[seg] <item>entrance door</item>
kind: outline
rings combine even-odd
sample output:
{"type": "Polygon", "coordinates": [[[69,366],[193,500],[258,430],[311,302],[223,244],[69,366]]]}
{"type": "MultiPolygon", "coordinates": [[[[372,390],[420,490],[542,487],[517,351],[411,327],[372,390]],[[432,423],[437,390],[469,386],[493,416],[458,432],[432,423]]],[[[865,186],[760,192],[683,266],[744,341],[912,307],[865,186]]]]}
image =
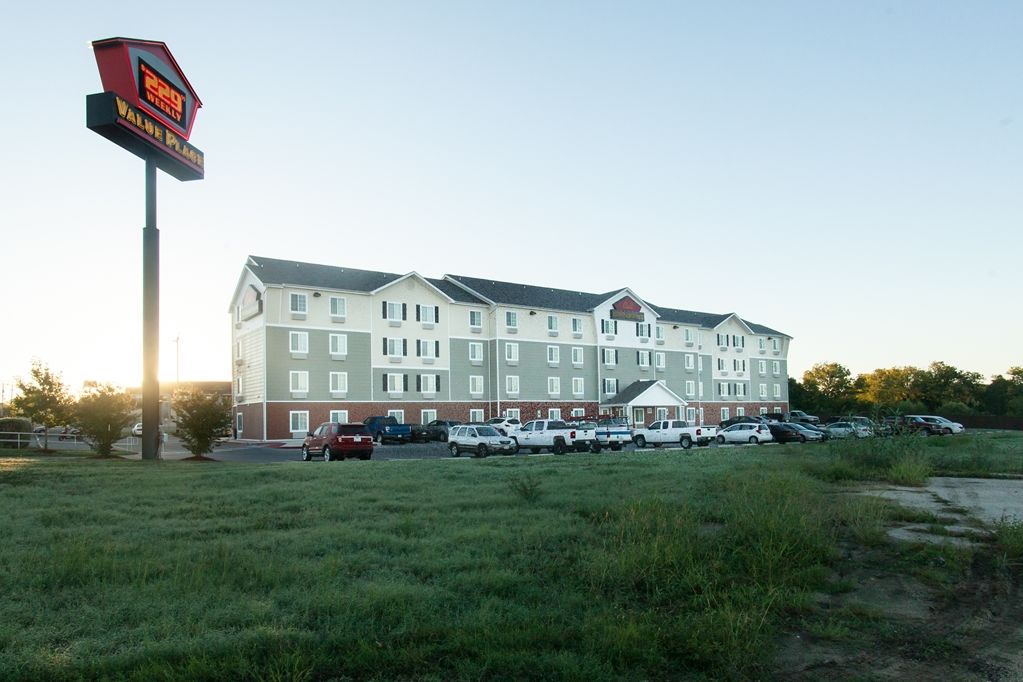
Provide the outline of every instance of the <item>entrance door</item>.
{"type": "Polygon", "coordinates": [[[644,408],[640,407],[634,407],[633,410],[633,421],[636,426],[641,425],[645,423],[645,417],[644,408]]]}

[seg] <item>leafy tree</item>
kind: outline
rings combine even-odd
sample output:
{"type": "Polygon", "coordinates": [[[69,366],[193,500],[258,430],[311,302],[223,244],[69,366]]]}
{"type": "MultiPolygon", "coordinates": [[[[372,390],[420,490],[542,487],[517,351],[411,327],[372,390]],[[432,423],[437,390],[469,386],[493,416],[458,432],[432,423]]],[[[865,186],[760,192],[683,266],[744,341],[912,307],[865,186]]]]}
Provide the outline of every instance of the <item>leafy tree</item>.
{"type": "Polygon", "coordinates": [[[1023,417],[1023,394],[1010,399],[1007,404],[1006,414],[1012,416],[1018,416],[1023,417]]]}
{"type": "Polygon", "coordinates": [[[981,390],[982,375],[976,372],[964,371],[943,362],[932,362],[928,368],[917,376],[915,383],[919,399],[927,405],[929,409],[933,409],[942,404],[952,402],[960,402],[970,406],[977,403],[981,390]]]}
{"type": "Polygon", "coordinates": [[[994,415],[1002,415],[1006,414],[1007,405],[1010,398],[1011,382],[1001,375],[994,375],[989,384],[985,386],[980,396],[980,405],[984,412],[994,415]]]}
{"type": "Polygon", "coordinates": [[[117,390],[108,384],[93,389],[81,397],[75,407],[74,412],[84,438],[100,455],[110,455],[114,443],[121,438],[123,430],[132,422],[134,412],[132,399],[127,393],[117,390]]]}
{"type": "Polygon", "coordinates": [[[803,385],[809,396],[817,396],[815,411],[824,412],[841,413],[857,406],[856,395],[856,386],[853,382],[851,372],[845,367],[837,362],[817,363],[803,374],[803,385]]]}
{"type": "Polygon", "coordinates": [[[858,376],[860,387],[858,394],[860,399],[873,404],[879,408],[889,408],[899,402],[915,399],[917,379],[920,369],[913,367],[878,368],[872,372],[858,376]]]}
{"type": "Polygon", "coordinates": [[[11,400],[11,408],[16,413],[27,417],[35,423],[47,427],[44,436],[44,450],[48,450],[48,427],[67,422],[71,412],[72,399],[59,374],[53,372],[39,361],[34,361],[30,373],[31,379],[28,383],[20,379],[17,384],[20,394],[11,400]]]}
{"type": "Polygon", "coordinates": [[[230,404],[229,396],[209,395],[192,391],[182,391],[174,395],[174,409],[177,415],[176,421],[178,432],[178,436],[187,450],[197,457],[211,452],[217,443],[218,437],[231,425],[230,404]]]}

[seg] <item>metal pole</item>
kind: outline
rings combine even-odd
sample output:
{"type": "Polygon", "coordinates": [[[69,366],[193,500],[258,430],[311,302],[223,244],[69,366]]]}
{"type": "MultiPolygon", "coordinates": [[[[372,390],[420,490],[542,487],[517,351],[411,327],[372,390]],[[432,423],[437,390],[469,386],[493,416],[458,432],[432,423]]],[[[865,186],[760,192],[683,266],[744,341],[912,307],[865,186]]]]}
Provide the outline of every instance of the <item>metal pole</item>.
{"type": "Polygon", "coordinates": [[[159,349],[159,232],[157,228],[156,193],[156,161],[150,154],[146,159],[145,167],[146,189],[146,223],[143,229],[143,357],[142,460],[158,460],[160,440],[160,416],[158,371],[159,349]]]}

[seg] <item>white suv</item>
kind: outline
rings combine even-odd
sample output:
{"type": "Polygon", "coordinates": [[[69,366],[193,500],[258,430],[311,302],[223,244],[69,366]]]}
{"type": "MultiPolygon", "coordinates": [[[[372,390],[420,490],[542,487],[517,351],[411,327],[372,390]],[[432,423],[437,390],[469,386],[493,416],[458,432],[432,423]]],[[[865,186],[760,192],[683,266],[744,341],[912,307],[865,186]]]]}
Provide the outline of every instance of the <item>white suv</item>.
{"type": "Polygon", "coordinates": [[[718,432],[717,441],[719,444],[730,443],[742,443],[759,444],[763,442],[769,442],[774,440],[769,429],[766,425],[754,423],[738,423],[730,426],[718,432]]]}
{"type": "Polygon", "coordinates": [[[512,436],[522,425],[519,419],[513,418],[508,418],[496,417],[487,421],[486,424],[496,429],[503,435],[512,436]]]}
{"type": "Polygon", "coordinates": [[[515,439],[501,434],[491,425],[461,425],[450,428],[448,436],[448,446],[453,457],[457,457],[463,452],[469,452],[478,457],[485,457],[492,453],[509,454],[515,454],[518,450],[518,444],[515,439]]]}

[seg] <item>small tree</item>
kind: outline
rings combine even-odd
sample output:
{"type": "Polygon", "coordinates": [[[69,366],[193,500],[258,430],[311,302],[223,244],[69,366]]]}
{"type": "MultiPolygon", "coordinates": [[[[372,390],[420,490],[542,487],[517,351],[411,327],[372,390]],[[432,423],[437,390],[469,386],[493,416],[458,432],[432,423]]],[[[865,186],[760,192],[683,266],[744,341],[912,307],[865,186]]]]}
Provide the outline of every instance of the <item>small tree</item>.
{"type": "Polygon", "coordinates": [[[104,385],[90,391],[81,397],[75,407],[74,413],[80,427],[83,436],[99,455],[109,455],[115,442],[121,438],[123,430],[132,422],[134,412],[132,399],[128,394],[109,385],[104,385]]]}
{"type": "Polygon", "coordinates": [[[174,410],[176,414],[177,434],[185,448],[195,456],[202,456],[211,452],[217,443],[218,437],[231,425],[230,402],[228,396],[216,395],[209,395],[193,392],[177,392],[174,397],[174,410]]]}
{"type": "MultiPolygon", "coordinates": [[[[17,385],[20,394],[11,400],[11,407],[13,411],[45,427],[66,423],[71,411],[72,399],[59,374],[53,372],[39,361],[34,361],[30,372],[31,381],[27,382],[19,380],[17,385]]],[[[48,427],[44,432],[44,450],[48,450],[48,427]]]]}

